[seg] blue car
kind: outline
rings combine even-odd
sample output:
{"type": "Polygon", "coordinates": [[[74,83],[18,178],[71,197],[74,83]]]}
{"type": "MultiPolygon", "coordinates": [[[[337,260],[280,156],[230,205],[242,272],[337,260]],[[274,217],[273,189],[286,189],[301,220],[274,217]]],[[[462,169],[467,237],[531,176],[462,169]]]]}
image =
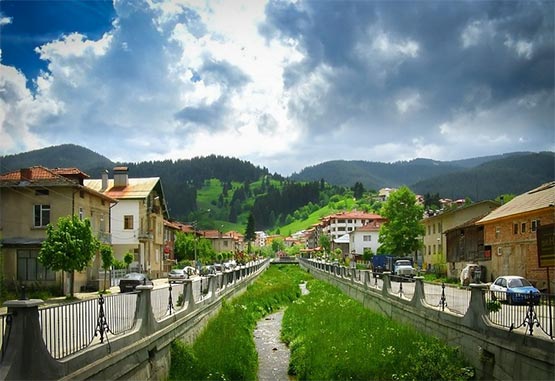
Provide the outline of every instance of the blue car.
{"type": "Polygon", "coordinates": [[[491,284],[490,289],[492,295],[492,299],[497,300],[505,300],[509,304],[528,304],[531,300],[535,305],[539,304],[541,294],[539,290],[532,285],[528,280],[520,276],[500,276],[491,284]]]}

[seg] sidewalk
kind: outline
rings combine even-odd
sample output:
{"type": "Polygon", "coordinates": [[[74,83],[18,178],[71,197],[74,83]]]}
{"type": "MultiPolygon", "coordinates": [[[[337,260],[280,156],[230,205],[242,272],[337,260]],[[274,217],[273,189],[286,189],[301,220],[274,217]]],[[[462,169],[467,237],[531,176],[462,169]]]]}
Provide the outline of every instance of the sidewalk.
{"type": "MultiPolygon", "coordinates": [[[[72,301],[95,299],[99,297],[99,291],[95,291],[91,292],[80,292],[74,293],[75,300],[72,301]]],[[[44,300],[42,307],[47,306],[58,304],[68,303],[73,302],[66,299],[66,296],[58,296],[60,297],[55,297],[44,300]]],[[[152,280],[154,284],[155,289],[161,288],[168,285],[168,278],[161,278],[152,280]]],[[[107,288],[107,293],[104,295],[111,295],[118,294],[121,292],[118,285],[107,288]]],[[[4,314],[7,313],[7,308],[1,305],[0,306],[0,314],[4,314]]]]}

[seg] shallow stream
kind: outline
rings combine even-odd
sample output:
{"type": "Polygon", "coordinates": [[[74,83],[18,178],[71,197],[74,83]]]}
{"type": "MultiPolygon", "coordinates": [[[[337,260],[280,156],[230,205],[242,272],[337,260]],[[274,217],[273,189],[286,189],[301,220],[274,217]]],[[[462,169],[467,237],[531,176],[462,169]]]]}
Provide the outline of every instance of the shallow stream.
{"type": "MultiPolygon", "coordinates": [[[[294,377],[288,375],[288,369],[290,357],[290,350],[280,339],[282,321],[284,310],[282,310],[267,316],[258,322],[257,326],[254,331],[254,339],[258,354],[259,365],[258,376],[259,381],[283,381],[294,380],[294,377]]],[[[302,295],[307,294],[306,282],[300,285],[302,295]]]]}

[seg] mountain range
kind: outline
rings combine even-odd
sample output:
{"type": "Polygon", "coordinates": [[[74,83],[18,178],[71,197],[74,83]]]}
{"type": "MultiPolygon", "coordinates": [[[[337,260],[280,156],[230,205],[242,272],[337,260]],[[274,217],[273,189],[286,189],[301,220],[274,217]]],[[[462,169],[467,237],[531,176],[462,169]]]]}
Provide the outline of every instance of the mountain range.
{"type": "Polygon", "coordinates": [[[239,159],[214,155],[189,159],[154,161],[135,163],[117,163],[80,145],[66,144],[17,154],[0,157],[0,173],[36,165],[42,165],[49,168],[64,167],[77,167],[94,178],[99,178],[102,171],[118,165],[127,165],[131,177],[161,177],[168,202],[172,207],[173,215],[184,216],[195,208],[196,191],[206,179],[216,178],[227,183],[232,181],[244,183],[253,182],[265,176],[291,181],[325,181],[333,185],[349,187],[360,181],[366,189],[377,190],[384,187],[397,187],[405,184],[414,192],[420,194],[430,193],[454,199],[469,197],[475,201],[494,198],[502,194],[519,194],[555,179],[555,152],[518,152],[452,161],[440,161],[428,159],[417,159],[392,163],[336,160],[307,167],[285,179],[278,174],[270,175],[267,169],[239,159]]]}

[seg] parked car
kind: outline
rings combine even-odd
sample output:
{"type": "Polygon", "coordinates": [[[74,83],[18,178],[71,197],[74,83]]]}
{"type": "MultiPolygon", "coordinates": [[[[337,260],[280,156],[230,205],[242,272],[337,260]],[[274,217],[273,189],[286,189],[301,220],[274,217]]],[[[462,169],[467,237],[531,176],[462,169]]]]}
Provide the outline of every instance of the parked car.
{"type": "Polygon", "coordinates": [[[198,275],[198,272],[194,267],[190,266],[185,266],[183,269],[184,272],[190,277],[197,275],[198,275]]]}
{"type": "Polygon", "coordinates": [[[143,285],[153,285],[153,283],[146,275],[139,273],[134,272],[126,274],[119,282],[119,286],[121,294],[122,293],[135,291],[136,286],[143,285]]]}
{"type": "Polygon", "coordinates": [[[172,269],[168,274],[168,281],[171,283],[183,282],[190,277],[184,269],[172,269]]]}
{"type": "Polygon", "coordinates": [[[523,304],[527,303],[531,300],[535,304],[539,304],[541,292],[532,285],[528,280],[520,276],[499,276],[490,286],[490,288],[492,299],[497,300],[504,300],[509,304],[523,304]]]}
{"type": "Polygon", "coordinates": [[[206,266],[203,266],[200,271],[200,275],[204,276],[213,275],[217,275],[217,272],[214,266],[210,265],[206,266]]]}

